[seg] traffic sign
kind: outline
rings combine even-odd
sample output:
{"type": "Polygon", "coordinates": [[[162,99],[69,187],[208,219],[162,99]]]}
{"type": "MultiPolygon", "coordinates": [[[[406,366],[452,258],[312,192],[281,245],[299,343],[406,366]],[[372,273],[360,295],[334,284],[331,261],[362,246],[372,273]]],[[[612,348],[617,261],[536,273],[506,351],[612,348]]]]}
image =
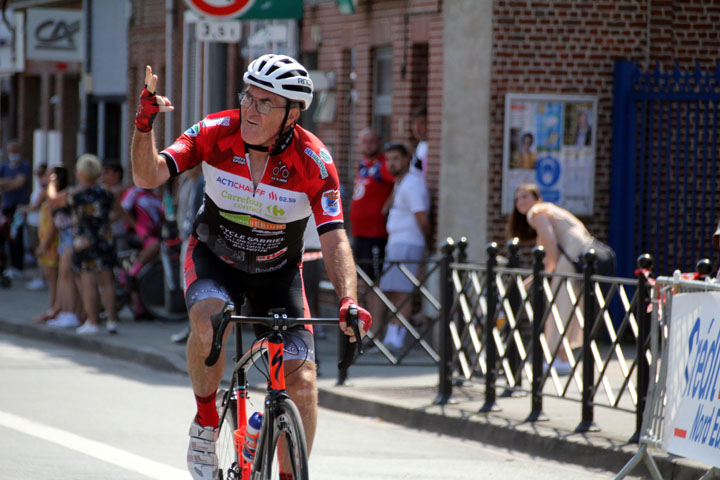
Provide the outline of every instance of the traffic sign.
{"type": "Polygon", "coordinates": [[[241,23],[238,21],[201,20],[197,22],[197,38],[201,41],[209,41],[229,43],[234,43],[240,41],[241,35],[241,23]]]}
{"type": "Polygon", "coordinates": [[[230,18],[239,16],[251,8],[256,0],[185,0],[187,5],[201,15],[209,17],[220,18],[230,18]]]}

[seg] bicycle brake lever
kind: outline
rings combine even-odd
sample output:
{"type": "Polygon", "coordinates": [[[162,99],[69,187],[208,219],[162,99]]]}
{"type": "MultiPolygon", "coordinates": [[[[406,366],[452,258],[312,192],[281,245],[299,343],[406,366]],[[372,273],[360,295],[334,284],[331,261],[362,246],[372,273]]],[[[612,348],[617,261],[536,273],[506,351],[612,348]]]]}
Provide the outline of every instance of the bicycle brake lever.
{"type": "Polygon", "coordinates": [[[210,317],[213,330],[213,340],[209,354],[205,361],[207,367],[213,366],[218,360],[222,349],[223,335],[230,317],[235,312],[235,305],[231,302],[226,302],[222,310],[210,317]]]}
{"type": "Polygon", "coordinates": [[[362,344],[362,338],[360,332],[359,325],[357,308],[354,306],[350,306],[348,313],[348,318],[351,323],[351,326],[356,339],[356,347],[359,355],[364,355],[364,350],[362,344]]]}

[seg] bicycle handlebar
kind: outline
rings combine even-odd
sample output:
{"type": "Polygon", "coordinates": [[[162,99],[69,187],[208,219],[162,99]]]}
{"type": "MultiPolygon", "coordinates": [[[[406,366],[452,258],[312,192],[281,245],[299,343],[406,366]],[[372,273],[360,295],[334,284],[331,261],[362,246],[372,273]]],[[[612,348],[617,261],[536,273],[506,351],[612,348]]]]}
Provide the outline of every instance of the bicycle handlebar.
{"type": "MultiPolygon", "coordinates": [[[[231,302],[226,302],[222,310],[211,316],[211,322],[213,329],[213,340],[210,352],[204,363],[209,367],[217,363],[222,349],[224,333],[229,323],[241,323],[262,325],[273,330],[284,330],[299,325],[338,325],[339,318],[299,318],[287,317],[284,313],[272,312],[272,316],[265,317],[243,316],[233,315],[236,306],[231,302]]],[[[353,330],[356,340],[355,342],[350,342],[350,337],[344,334],[343,358],[338,364],[338,369],[347,369],[355,359],[355,347],[361,356],[364,352],[359,329],[357,309],[353,305],[348,312],[348,323],[353,330]]]]}

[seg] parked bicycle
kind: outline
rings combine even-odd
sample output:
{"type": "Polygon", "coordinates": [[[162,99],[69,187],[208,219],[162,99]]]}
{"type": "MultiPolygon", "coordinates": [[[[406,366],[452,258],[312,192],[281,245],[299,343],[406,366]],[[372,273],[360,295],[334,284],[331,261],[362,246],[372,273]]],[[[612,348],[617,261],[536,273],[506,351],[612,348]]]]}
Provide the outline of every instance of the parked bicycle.
{"type": "MultiPolygon", "coordinates": [[[[173,321],[182,321],[188,318],[180,274],[180,256],[181,242],[177,234],[177,228],[174,223],[165,221],[162,228],[162,241],[159,255],[143,267],[136,277],[134,287],[138,294],[141,305],[150,317],[162,320],[173,321]]],[[[127,236],[121,243],[126,246],[118,251],[118,265],[115,270],[116,282],[116,303],[118,311],[131,302],[131,289],[129,282],[129,271],[140,253],[141,247],[137,240],[127,236]]]]}
{"type": "MultiPolygon", "coordinates": [[[[288,318],[284,309],[272,309],[269,317],[235,316],[235,304],[227,302],[222,311],[212,317],[214,343],[205,362],[208,367],[216,363],[221,353],[224,335],[228,325],[233,323],[262,325],[270,329],[269,333],[255,341],[251,347],[240,356],[242,349],[242,335],[240,326],[235,328],[235,362],[229,390],[219,390],[217,397],[217,403],[220,414],[219,432],[216,447],[218,458],[218,480],[273,480],[279,477],[279,461],[276,454],[279,441],[283,442],[291,472],[295,480],[309,480],[307,447],[303,425],[297,408],[286,392],[283,358],[284,336],[289,328],[299,325],[338,325],[338,318],[288,318]],[[257,441],[253,462],[246,461],[242,454],[247,426],[246,401],[249,397],[247,375],[249,368],[264,359],[267,386],[262,424],[257,441]]],[[[354,360],[356,345],[359,353],[363,354],[361,341],[352,343],[345,337],[343,357],[337,367],[341,369],[347,369],[354,360]]],[[[361,339],[357,318],[357,310],[351,308],[347,319],[357,339],[361,339]]]]}

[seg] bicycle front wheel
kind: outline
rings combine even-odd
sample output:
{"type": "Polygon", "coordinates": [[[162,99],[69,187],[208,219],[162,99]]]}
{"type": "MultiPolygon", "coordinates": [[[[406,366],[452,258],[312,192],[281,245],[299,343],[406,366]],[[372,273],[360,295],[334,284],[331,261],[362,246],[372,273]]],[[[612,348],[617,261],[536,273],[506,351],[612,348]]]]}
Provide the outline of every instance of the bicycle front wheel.
{"type": "Polygon", "coordinates": [[[217,392],[216,399],[216,405],[220,415],[220,422],[219,426],[218,439],[216,443],[216,451],[218,459],[218,471],[217,480],[240,480],[240,464],[235,446],[234,437],[234,432],[237,427],[237,418],[236,399],[232,397],[232,390],[228,391],[221,389],[217,392]]]}
{"type": "Polygon", "coordinates": [[[254,466],[253,480],[279,480],[280,467],[279,454],[285,455],[285,468],[290,470],[284,473],[292,473],[294,480],[309,480],[309,471],[306,438],[300,415],[296,406],[289,398],[280,398],[270,425],[263,425],[263,434],[256,451],[254,466]]]}

